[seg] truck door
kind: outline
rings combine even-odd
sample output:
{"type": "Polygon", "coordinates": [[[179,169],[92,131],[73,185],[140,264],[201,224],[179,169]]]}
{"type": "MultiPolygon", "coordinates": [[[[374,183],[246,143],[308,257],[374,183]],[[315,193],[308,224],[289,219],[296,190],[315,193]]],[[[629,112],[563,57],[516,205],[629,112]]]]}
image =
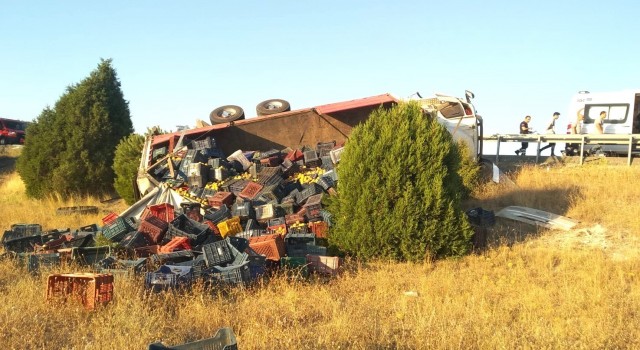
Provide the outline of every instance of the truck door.
{"type": "Polygon", "coordinates": [[[423,99],[422,102],[423,106],[428,106],[438,110],[438,122],[446,127],[448,131],[452,134],[454,140],[464,142],[469,148],[473,155],[478,155],[478,131],[477,127],[478,121],[475,114],[475,110],[473,105],[467,102],[463,102],[457,98],[449,96],[437,95],[437,98],[423,99]]]}

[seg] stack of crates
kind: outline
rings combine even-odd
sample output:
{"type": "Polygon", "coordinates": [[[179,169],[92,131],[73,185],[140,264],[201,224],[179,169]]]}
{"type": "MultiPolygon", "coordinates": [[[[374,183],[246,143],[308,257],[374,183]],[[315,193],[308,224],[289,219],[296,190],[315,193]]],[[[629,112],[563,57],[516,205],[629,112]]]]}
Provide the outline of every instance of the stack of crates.
{"type": "Polygon", "coordinates": [[[66,300],[70,298],[77,300],[88,310],[94,310],[100,305],[105,305],[113,299],[113,276],[109,274],[76,273],[70,274],[53,274],[48,276],[47,291],[46,296],[49,301],[56,299],[66,300]]]}

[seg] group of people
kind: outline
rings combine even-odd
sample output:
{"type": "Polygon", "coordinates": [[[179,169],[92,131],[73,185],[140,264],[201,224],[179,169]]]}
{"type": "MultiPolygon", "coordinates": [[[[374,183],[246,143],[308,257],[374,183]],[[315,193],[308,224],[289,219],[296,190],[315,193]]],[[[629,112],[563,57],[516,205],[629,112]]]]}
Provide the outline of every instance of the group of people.
{"type": "MultiPolygon", "coordinates": [[[[571,134],[580,134],[582,123],[584,119],[584,115],[579,110],[576,120],[572,125],[570,130],[571,134]]],[[[606,117],[606,111],[601,111],[599,117],[594,121],[595,131],[598,134],[603,134],[604,132],[603,124],[606,117]]],[[[520,124],[519,131],[520,134],[529,134],[534,132],[529,126],[531,119],[533,119],[528,114],[520,124]]],[[[560,112],[554,112],[552,117],[546,128],[546,134],[555,134],[555,125],[556,121],[560,116],[560,112]]],[[[550,143],[538,150],[538,157],[542,151],[551,148],[551,156],[555,156],[555,143],[550,143]]],[[[528,147],[528,142],[521,142],[521,148],[515,151],[515,155],[525,155],[528,147]]]]}

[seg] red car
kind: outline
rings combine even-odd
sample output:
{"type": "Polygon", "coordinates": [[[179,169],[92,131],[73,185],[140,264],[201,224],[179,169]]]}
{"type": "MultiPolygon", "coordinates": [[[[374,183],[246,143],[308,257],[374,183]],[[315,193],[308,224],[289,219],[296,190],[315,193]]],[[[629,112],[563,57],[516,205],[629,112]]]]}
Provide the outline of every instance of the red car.
{"type": "Polygon", "coordinates": [[[0,145],[11,144],[23,144],[25,139],[25,130],[28,123],[22,121],[2,118],[0,118],[0,145]]]}

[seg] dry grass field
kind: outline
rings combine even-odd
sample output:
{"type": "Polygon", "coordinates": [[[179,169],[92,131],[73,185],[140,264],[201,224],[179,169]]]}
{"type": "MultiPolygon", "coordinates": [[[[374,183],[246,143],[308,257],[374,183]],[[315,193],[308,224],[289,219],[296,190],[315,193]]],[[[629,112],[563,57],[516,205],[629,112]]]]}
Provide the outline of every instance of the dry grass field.
{"type": "MultiPolygon", "coordinates": [[[[94,312],[85,311],[73,303],[53,304],[44,302],[47,275],[33,276],[10,260],[0,261],[0,343],[4,349],[145,349],[150,342],[161,340],[166,344],[177,344],[212,336],[219,327],[233,327],[240,349],[595,349],[640,348],[640,218],[640,187],[635,184],[640,168],[609,165],[605,161],[597,165],[573,166],[526,166],[510,174],[513,185],[488,184],[477,190],[465,206],[496,210],[509,205],[520,205],[549,211],[579,220],[580,225],[570,232],[541,229],[501,218],[490,232],[488,248],[462,258],[415,264],[380,261],[363,264],[351,262],[342,276],[330,280],[318,279],[296,282],[280,275],[249,288],[210,292],[197,286],[188,293],[145,294],[141,278],[117,278],[115,284],[115,300],[94,312]]],[[[107,211],[125,209],[123,204],[104,205],[98,198],[80,198],[66,202],[56,200],[34,201],[24,197],[24,186],[16,174],[10,171],[0,174],[0,231],[17,222],[40,223],[44,229],[81,226],[99,222],[104,213],[94,216],[57,217],[54,208],[71,205],[95,205],[107,211]]],[[[54,272],[70,272],[68,267],[54,272]]]]}

